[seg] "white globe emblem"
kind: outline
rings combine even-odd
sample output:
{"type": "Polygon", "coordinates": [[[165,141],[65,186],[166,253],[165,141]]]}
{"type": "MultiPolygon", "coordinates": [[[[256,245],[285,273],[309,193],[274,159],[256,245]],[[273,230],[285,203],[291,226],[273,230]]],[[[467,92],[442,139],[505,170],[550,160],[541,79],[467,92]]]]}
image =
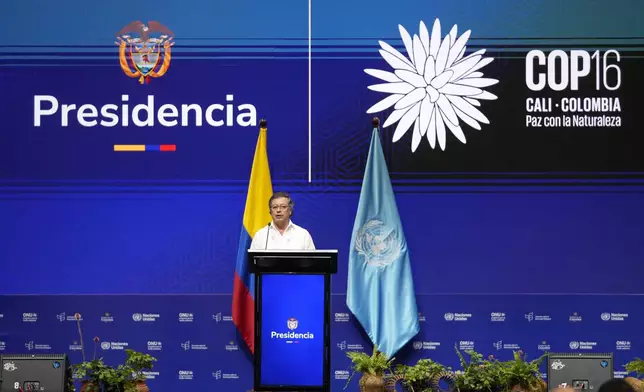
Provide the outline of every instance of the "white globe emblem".
{"type": "Polygon", "coordinates": [[[575,350],[579,348],[580,346],[579,342],[577,341],[571,341],[569,344],[570,349],[575,350]]]}
{"type": "Polygon", "coordinates": [[[132,315],[132,317],[133,321],[138,322],[142,320],[142,314],[136,313],[132,315]]]}
{"type": "Polygon", "coordinates": [[[454,316],[455,317],[453,313],[446,313],[444,314],[444,318],[446,321],[450,321],[454,320],[454,316]]]}
{"type": "Polygon", "coordinates": [[[492,62],[494,58],[483,58],[486,49],[481,49],[463,58],[467,41],[471,33],[470,29],[457,38],[457,25],[453,26],[450,32],[442,40],[440,21],[436,19],[430,36],[424,22],[420,22],[419,35],[411,36],[403,26],[398,25],[408,58],[386,42],[378,41],[382,49],[378,51],[385,61],[393,68],[393,72],[374,69],[364,69],[366,73],[385,82],[367,87],[373,91],[391,94],[368,109],[366,113],[378,113],[393,107],[394,110],[383,124],[383,128],[398,123],[393,135],[393,142],[397,142],[413,125],[411,148],[414,153],[425,135],[432,149],[436,147],[436,140],[442,151],[446,149],[446,127],[460,141],[465,145],[466,141],[461,122],[481,131],[480,123],[489,124],[487,117],[477,108],[481,105],[480,100],[494,100],[498,98],[482,88],[497,84],[498,80],[484,77],[479,70],[492,62]]]}
{"type": "Polygon", "coordinates": [[[289,318],[287,321],[287,327],[291,330],[295,330],[298,326],[298,320],[294,318],[289,318]]]}
{"type": "Polygon", "coordinates": [[[421,341],[414,341],[413,344],[413,348],[417,350],[419,350],[423,348],[423,342],[421,341]]]}
{"type": "Polygon", "coordinates": [[[101,348],[104,350],[109,350],[111,348],[111,344],[108,342],[101,342],[101,348]]]}
{"type": "Polygon", "coordinates": [[[611,318],[610,313],[602,313],[601,315],[601,319],[604,321],[609,321],[611,318]]]}
{"type": "Polygon", "coordinates": [[[358,232],[355,241],[355,250],[365,258],[365,262],[370,266],[383,267],[392,263],[400,257],[403,245],[395,230],[385,225],[381,220],[370,220],[361,227],[358,232]]]}

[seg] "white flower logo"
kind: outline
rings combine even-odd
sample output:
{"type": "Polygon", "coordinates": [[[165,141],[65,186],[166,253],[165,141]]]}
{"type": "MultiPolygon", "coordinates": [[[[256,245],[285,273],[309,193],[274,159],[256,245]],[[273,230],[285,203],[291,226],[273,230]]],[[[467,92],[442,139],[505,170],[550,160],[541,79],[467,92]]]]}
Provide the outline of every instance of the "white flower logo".
{"type": "Polygon", "coordinates": [[[481,89],[499,83],[496,79],[484,78],[480,69],[492,62],[494,58],[483,58],[485,48],[463,57],[471,30],[467,31],[457,38],[457,28],[455,24],[448,35],[441,41],[441,32],[440,21],[436,18],[430,38],[424,22],[420,22],[420,36],[416,35],[412,38],[402,25],[398,26],[409,59],[385,42],[379,41],[381,48],[379,52],[385,61],[393,68],[394,72],[372,69],[365,69],[365,73],[387,82],[369,86],[370,90],[392,94],[369,108],[366,113],[378,113],[393,106],[394,110],[382,126],[386,127],[398,122],[392,141],[397,142],[413,125],[412,144],[412,152],[416,151],[423,136],[426,136],[431,148],[435,148],[436,140],[443,151],[446,146],[446,126],[457,139],[466,144],[466,139],[459,120],[480,131],[480,123],[489,124],[489,120],[475,107],[480,105],[479,100],[496,100],[497,96],[481,89]]]}

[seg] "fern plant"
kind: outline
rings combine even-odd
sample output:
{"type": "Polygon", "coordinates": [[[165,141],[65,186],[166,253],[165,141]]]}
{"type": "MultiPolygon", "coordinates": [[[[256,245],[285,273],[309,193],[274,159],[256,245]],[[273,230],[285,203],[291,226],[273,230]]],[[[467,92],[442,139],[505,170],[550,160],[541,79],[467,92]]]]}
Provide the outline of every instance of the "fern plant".
{"type": "Polygon", "coordinates": [[[391,370],[391,365],[395,358],[388,358],[382,353],[377,350],[377,346],[374,346],[372,355],[371,356],[363,352],[347,352],[347,356],[351,359],[352,363],[351,368],[353,371],[347,381],[345,388],[346,389],[356,372],[380,377],[384,377],[386,371],[391,370]]]}
{"type": "Polygon", "coordinates": [[[501,364],[495,360],[484,360],[482,354],[469,350],[464,352],[470,357],[468,362],[455,345],[455,347],[461,366],[463,370],[455,372],[455,384],[458,389],[462,391],[483,392],[495,392],[505,384],[504,379],[505,370],[501,364]]]}
{"type": "Polygon", "coordinates": [[[635,373],[637,378],[640,379],[644,378],[644,360],[643,360],[639,358],[635,358],[635,359],[625,365],[624,366],[627,372],[631,373],[635,373]]]}
{"type": "Polygon", "coordinates": [[[513,360],[500,363],[502,367],[502,380],[504,383],[503,389],[507,390],[511,390],[516,387],[529,391],[539,391],[543,388],[540,367],[547,354],[545,354],[538,358],[530,362],[526,361],[524,352],[521,350],[513,352],[513,360]]]}
{"type": "Polygon", "coordinates": [[[413,366],[400,364],[396,366],[394,373],[402,378],[403,384],[412,392],[429,392],[433,390],[431,383],[435,379],[439,378],[441,374],[447,370],[451,370],[451,368],[447,368],[441,364],[433,361],[430,359],[421,359],[413,366]]]}

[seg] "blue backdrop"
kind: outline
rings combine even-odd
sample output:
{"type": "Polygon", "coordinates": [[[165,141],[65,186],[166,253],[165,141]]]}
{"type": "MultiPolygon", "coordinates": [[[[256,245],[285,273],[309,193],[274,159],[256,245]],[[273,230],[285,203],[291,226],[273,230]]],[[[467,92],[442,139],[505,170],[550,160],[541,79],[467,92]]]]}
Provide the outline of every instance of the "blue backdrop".
{"type": "MultiPolygon", "coordinates": [[[[309,229],[318,248],[339,249],[339,271],[332,281],[332,390],[341,391],[350,373],[346,351],[372,349],[345,306],[347,253],[371,131],[370,118],[376,114],[384,122],[394,108],[368,115],[366,111],[388,95],[367,88],[381,82],[363,69],[393,70],[378,51],[382,40],[407,56],[399,24],[414,37],[422,20],[431,34],[435,19],[440,19],[442,38],[457,24],[457,36],[472,29],[465,55],[484,49],[494,61],[479,71],[500,83],[485,89],[499,98],[481,101],[479,109],[490,121],[478,131],[464,124],[465,145],[448,131],[445,152],[423,140],[413,153],[411,131],[393,144],[395,124],[381,133],[410,252],[421,322],[421,332],[397,357],[397,362],[412,362],[424,356],[456,366],[455,346],[507,358],[520,346],[532,359],[545,351],[614,351],[616,375],[623,376],[623,364],[644,351],[637,339],[644,325],[640,267],[644,252],[640,234],[644,231],[642,137],[638,115],[644,41],[643,4],[637,0],[516,2],[508,0],[312,2],[282,0],[278,4],[256,1],[116,1],[99,3],[22,1],[0,3],[0,223],[0,353],[70,353],[72,361],[81,360],[75,323],[68,318],[80,311],[86,340],[98,336],[97,354],[113,362],[123,357],[123,347],[146,351],[160,359],[148,378],[152,390],[164,392],[212,381],[212,390],[245,391],[252,386],[252,367],[230,320],[233,271],[248,179],[260,118],[269,119],[268,149],[275,190],[291,191],[296,204],[293,221],[309,229]],[[221,126],[199,125],[192,113],[184,126],[119,126],[82,127],[76,114],[82,105],[122,105],[122,95],[128,95],[129,110],[153,96],[156,110],[163,105],[197,105],[205,112],[213,103],[225,106],[213,116],[228,123],[221,126]],[[158,21],[172,30],[174,42],[169,72],[145,85],[125,75],[119,64],[116,33],[133,21],[158,21]],[[592,57],[577,90],[570,83],[561,91],[528,89],[525,58],[529,51],[583,50],[592,57]],[[60,108],[35,127],[34,96],[55,96],[60,108]],[[114,152],[114,145],[176,144],[175,152],[114,152]],[[612,103],[583,112],[563,112],[563,98],[599,106],[603,97],[612,103]],[[569,126],[555,122],[573,115],[601,116],[603,124],[569,126]],[[527,102],[552,99],[551,111],[534,112],[527,102]],[[73,105],[64,126],[62,105],[73,105]],[[251,113],[243,123],[237,114],[251,113]]],[[[563,80],[560,68],[575,67],[556,60],[550,66],[554,84],[563,80]]]]}

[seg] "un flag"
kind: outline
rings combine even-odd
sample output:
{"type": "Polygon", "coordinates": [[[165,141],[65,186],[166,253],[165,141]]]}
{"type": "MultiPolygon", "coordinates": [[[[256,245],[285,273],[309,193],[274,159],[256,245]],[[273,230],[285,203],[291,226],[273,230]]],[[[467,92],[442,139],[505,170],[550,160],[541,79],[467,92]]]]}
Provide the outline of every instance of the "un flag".
{"type": "Polygon", "coordinates": [[[419,332],[418,314],[408,249],[398,212],[394,195],[386,163],[380,142],[378,129],[374,127],[350,246],[347,297],[347,305],[369,336],[373,344],[384,354],[391,357],[419,332]]]}

